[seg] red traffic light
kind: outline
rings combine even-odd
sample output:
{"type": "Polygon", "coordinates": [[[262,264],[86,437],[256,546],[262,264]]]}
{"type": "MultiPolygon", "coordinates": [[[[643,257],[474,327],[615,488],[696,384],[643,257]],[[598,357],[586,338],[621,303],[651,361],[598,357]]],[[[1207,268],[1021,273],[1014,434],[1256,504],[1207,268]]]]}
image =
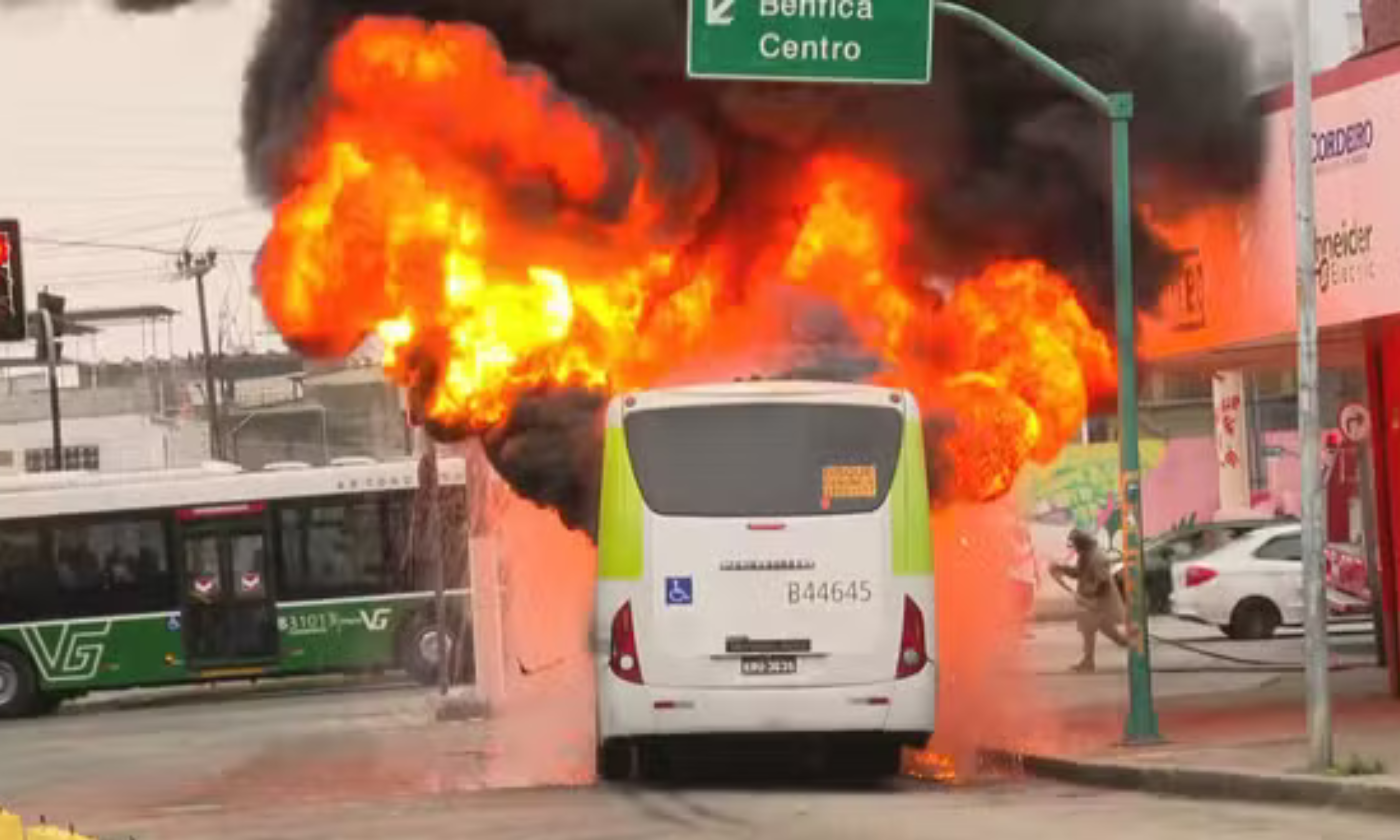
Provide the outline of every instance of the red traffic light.
{"type": "Polygon", "coordinates": [[[19,223],[13,219],[0,219],[0,342],[21,342],[27,339],[27,330],[19,223]]]}

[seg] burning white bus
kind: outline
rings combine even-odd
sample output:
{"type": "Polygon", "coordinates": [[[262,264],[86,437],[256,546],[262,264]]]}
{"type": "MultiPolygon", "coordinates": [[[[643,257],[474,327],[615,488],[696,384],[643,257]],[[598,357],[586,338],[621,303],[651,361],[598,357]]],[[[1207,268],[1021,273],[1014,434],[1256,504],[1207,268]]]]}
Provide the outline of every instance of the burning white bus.
{"type": "Polygon", "coordinates": [[[599,776],[611,780],[646,774],[678,743],[779,736],[809,741],[849,767],[880,775],[897,772],[903,747],[922,746],[934,730],[937,678],[934,650],[934,583],[923,430],[916,402],[907,391],[834,383],[745,382],[634,393],[613,399],[608,411],[599,523],[599,568],[594,617],[599,776]]]}

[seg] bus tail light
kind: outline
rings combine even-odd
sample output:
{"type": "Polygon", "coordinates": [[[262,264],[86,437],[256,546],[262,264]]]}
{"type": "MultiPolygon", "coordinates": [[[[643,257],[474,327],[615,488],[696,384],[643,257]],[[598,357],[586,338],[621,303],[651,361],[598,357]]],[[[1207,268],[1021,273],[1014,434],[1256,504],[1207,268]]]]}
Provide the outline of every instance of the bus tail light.
{"type": "Polygon", "coordinates": [[[922,671],[928,660],[924,619],[923,613],[912,599],[906,595],[904,603],[903,622],[896,678],[901,679],[911,677],[922,671]]]}
{"type": "Polygon", "coordinates": [[[619,679],[641,685],[643,681],[636,642],[630,601],[624,603],[615,615],[612,622],[609,666],[611,670],[619,679]]]}

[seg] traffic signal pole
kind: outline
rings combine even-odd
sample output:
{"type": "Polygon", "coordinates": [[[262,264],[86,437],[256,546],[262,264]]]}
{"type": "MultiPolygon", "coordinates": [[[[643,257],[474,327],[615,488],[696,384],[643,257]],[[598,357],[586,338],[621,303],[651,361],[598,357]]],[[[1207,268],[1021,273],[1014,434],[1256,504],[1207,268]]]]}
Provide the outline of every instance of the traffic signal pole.
{"type": "Polygon", "coordinates": [[[43,343],[43,351],[47,369],[52,432],[52,440],[54,471],[64,470],[62,435],[58,377],[57,372],[57,344],[55,340],[55,322],[50,310],[40,305],[38,314],[40,319],[42,334],[39,338],[43,343]]]}
{"type": "Polygon", "coordinates": [[[1132,206],[1129,137],[1134,101],[1131,93],[1105,93],[989,17],[965,6],[933,0],[934,13],[954,18],[1001,43],[1041,73],[1087,103],[1110,122],[1112,228],[1118,368],[1118,408],[1120,460],[1119,488],[1123,525],[1123,555],[1128,605],[1128,665],[1130,706],[1124,728],[1124,742],[1132,745],[1160,742],[1157,718],[1153,705],[1146,601],[1143,583],[1142,516],[1138,423],[1134,285],[1131,243],[1132,206]]]}

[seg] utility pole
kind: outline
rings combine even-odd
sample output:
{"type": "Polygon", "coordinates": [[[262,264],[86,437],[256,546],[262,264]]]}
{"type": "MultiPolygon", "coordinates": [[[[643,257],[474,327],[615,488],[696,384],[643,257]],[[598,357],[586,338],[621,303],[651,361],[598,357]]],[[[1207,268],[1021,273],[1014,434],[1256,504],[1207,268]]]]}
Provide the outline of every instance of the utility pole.
{"type": "Polygon", "coordinates": [[[223,443],[220,432],[219,405],[213,370],[213,358],[209,331],[204,278],[217,264],[217,253],[212,248],[201,254],[194,254],[186,248],[177,259],[177,270],[183,278],[196,280],[202,342],[207,411],[210,439],[210,453],[213,460],[223,459],[223,443]]]}
{"type": "Polygon", "coordinates": [[[445,552],[443,547],[437,452],[434,441],[425,426],[420,431],[421,452],[419,466],[419,492],[425,500],[424,537],[432,556],[434,566],[435,640],[439,694],[444,697],[449,693],[453,652],[449,650],[448,635],[450,624],[447,616],[445,590],[446,586],[445,552]]]}
{"type": "Polygon", "coordinates": [[[1315,271],[1314,173],[1312,161],[1311,0],[1294,0],[1293,29],[1293,142],[1296,238],[1296,288],[1298,319],[1298,404],[1301,451],[1301,505],[1305,624],[1305,668],[1309,769],[1320,773],[1332,767],[1333,751],[1328,667],[1329,655],[1325,574],[1320,449],[1321,428],[1318,399],[1318,367],[1317,290],[1315,271]]]}

